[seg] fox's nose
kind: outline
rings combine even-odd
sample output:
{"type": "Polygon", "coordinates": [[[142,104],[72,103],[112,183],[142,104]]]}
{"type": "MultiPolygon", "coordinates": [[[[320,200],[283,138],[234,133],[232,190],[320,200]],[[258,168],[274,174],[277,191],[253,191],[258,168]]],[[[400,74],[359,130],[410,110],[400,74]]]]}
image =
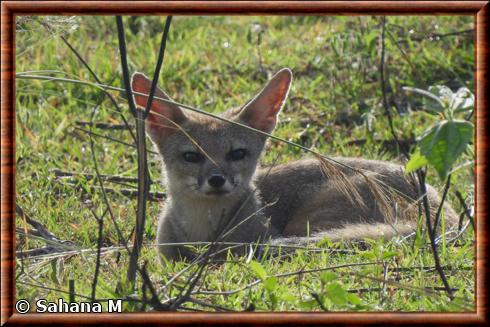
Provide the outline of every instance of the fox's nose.
{"type": "Polygon", "coordinates": [[[223,186],[225,184],[226,180],[223,175],[217,174],[213,174],[208,180],[208,184],[211,186],[215,188],[219,188],[223,186]]]}

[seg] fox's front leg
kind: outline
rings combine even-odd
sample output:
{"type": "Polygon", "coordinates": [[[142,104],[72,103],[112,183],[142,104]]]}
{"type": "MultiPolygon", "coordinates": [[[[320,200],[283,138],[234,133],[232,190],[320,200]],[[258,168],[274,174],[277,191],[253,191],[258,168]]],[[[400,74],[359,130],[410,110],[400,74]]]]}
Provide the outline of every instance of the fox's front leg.
{"type": "Polygon", "coordinates": [[[179,259],[180,254],[177,246],[171,243],[178,243],[175,232],[174,233],[173,226],[168,221],[161,217],[158,223],[157,233],[158,251],[160,255],[165,257],[166,259],[171,261],[179,259]]]}

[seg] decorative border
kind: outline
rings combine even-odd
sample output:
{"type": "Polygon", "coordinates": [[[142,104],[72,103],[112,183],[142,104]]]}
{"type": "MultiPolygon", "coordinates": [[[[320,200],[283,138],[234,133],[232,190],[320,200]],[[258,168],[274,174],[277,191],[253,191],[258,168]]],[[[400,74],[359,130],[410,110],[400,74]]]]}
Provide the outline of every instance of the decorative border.
{"type": "Polygon", "coordinates": [[[488,95],[488,41],[489,33],[488,18],[489,1],[348,1],[313,1],[309,2],[293,1],[173,1],[162,2],[144,1],[135,2],[114,1],[2,1],[1,6],[1,266],[1,324],[79,324],[83,322],[93,324],[128,324],[143,323],[149,325],[195,323],[230,324],[244,323],[253,324],[317,324],[321,323],[378,324],[410,323],[415,324],[488,324],[487,291],[488,239],[485,232],[488,230],[486,192],[488,184],[488,166],[486,157],[489,148],[488,135],[485,130],[488,125],[486,107],[488,95]],[[232,313],[135,313],[90,315],[82,314],[32,314],[22,315],[13,312],[15,259],[14,253],[15,233],[15,138],[14,79],[15,75],[14,48],[15,37],[14,16],[27,14],[32,15],[54,14],[71,15],[147,14],[152,15],[266,15],[320,15],[324,14],[349,15],[420,15],[424,14],[451,15],[474,15],[476,20],[476,154],[476,235],[477,239],[476,254],[476,313],[397,313],[393,312],[367,313],[232,313]]]}

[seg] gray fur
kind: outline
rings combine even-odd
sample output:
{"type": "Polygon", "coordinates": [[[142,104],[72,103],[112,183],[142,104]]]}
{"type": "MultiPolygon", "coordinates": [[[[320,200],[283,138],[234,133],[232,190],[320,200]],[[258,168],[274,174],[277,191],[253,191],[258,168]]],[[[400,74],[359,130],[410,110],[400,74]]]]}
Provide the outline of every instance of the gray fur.
{"type": "MultiPolygon", "coordinates": [[[[213,242],[221,234],[220,240],[230,242],[263,242],[272,237],[274,244],[291,243],[304,243],[308,224],[312,234],[309,239],[315,241],[328,236],[331,240],[391,237],[397,234],[404,235],[414,230],[417,224],[418,210],[416,202],[419,197],[415,183],[404,175],[402,166],[387,162],[352,158],[333,158],[338,162],[363,171],[366,175],[379,181],[386,191],[387,199],[393,211],[394,221],[388,221],[386,213],[381,210],[376,197],[363,177],[352,170],[341,166],[337,167],[358,190],[366,206],[358,205],[338,190],[338,183],[333,183],[334,176],[326,176],[318,159],[306,159],[270,168],[257,169],[260,156],[266,140],[264,136],[239,126],[181,109],[176,106],[160,102],[154,105],[147,124],[148,133],[161,155],[168,196],[158,222],[157,239],[160,253],[168,259],[194,256],[191,252],[179,246],[168,246],[163,243],[198,242],[213,242]],[[218,194],[209,184],[209,178],[214,175],[222,176],[225,181],[218,194]],[[188,162],[182,158],[187,151],[202,153],[204,157],[201,162],[188,162]],[[246,156],[240,160],[230,160],[230,152],[237,149],[246,149],[246,156]]],[[[265,88],[244,107],[226,111],[222,116],[270,133],[275,125],[277,115],[287,96],[291,80],[291,71],[284,69],[274,76],[265,88]]],[[[151,82],[143,75],[138,73],[133,76],[133,90],[145,93],[151,82]]],[[[428,198],[434,210],[439,200],[437,192],[428,185],[428,198]]],[[[456,213],[447,205],[445,211],[446,220],[451,223],[456,220],[456,213]]],[[[144,106],[147,98],[141,96],[135,97],[138,104],[144,106]]],[[[158,90],[157,96],[169,98],[163,91],[158,90]]]]}

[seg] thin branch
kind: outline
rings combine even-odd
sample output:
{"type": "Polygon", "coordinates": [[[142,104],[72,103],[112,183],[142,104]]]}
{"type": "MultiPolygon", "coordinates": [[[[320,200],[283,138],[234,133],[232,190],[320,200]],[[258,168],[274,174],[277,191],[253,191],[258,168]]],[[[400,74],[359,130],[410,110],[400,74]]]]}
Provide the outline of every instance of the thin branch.
{"type": "MultiPolygon", "coordinates": [[[[331,157],[327,156],[312,149],[288,140],[251,127],[247,125],[200,109],[181,103],[157,97],[154,97],[154,100],[176,105],[182,108],[208,116],[223,121],[236,125],[272,139],[303,150],[307,152],[321,157],[334,163],[339,166],[353,171],[360,174],[365,174],[362,170],[348,165],[338,161],[331,157]]],[[[47,76],[37,75],[30,75],[21,73],[16,73],[16,78],[21,79],[28,79],[45,80],[57,82],[66,82],[84,85],[122,92],[126,91],[121,88],[85,81],[47,76]]],[[[149,96],[145,93],[133,92],[134,95],[149,96]]]]}
{"type": "MultiPolygon", "coordinates": [[[[70,49],[80,61],[87,69],[92,76],[96,81],[97,83],[102,84],[101,80],[99,79],[97,75],[83,58],[80,54],[62,34],[59,35],[62,40],[70,49]]],[[[121,117],[123,121],[124,124],[130,133],[134,141],[136,140],[135,136],[130,127],[127,121],[125,116],[115,100],[110,93],[106,92],[103,93],[110,99],[110,100],[114,106],[121,117]]],[[[41,24],[49,29],[49,26],[41,22],[41,24]]]]}
{"type": "Polygon", "coordinates": [[[473,230],[475,230],[475,226],[474,219],[471,215],[471,212],[466,203],[460,191],[458,190],[456,190],[455,194],[464,210],[464,212],[463,212],[467,217],[471,224],[473,228],[473,230]]]}
{"type": "Polygon", "coordinates": [[[390,130],[393,137],[395,141],[398,145],[399,150],[403,152],[402,153],[408,160],[409,156],[404,147],[402,147],[394,128],[393,118],[392,116],[390,107],[387,98],[386,86],[385,75],[385,44],[386,22],[386,18],[384,15],[381,19],[381,29],[382,27],[381,36],[381,52],[379,68],[381,88],[382,94],[383,107],[385,112],[385,114],[388,120],[390,130]]]}
{"type": "Polygon", "coordinates": [[[323,311],[327,312],[329,311],[324,305],[319,296],[316,292],[312,292],[310,293],[311,295],[315,300],[323,311]]]}
{"type": "Polygon", "coordinates": [[[25,213],[23,209],[16,203],[16,214],[24,221],[34,227],[37,233],[45,240],[54,242],[54,244],[57,244],[61,242],[57,237],[53,234],[43,225],[39,222],[33,219],[25,213]]]}
{"type": "MultiPolygon", "coordinates": [[[[92,174],[75,172],[69,172],[60,170],[60,169],[55,168],[48,170],[53,173],[54,173],[56,177],[83,177],[86,181],[91,180],[98,177],[92,174]]],[[[117,182],[128,183],[137,183],[137,178],[129,177],[114,175],[101,175],[101,178],[105,181],[119,183],[117,182]]]]}
{"type": "MultiPolygon", "coordinates": [[[[291,272],[271,275],[271,277],[279,278],[306,274],[308,273],[319,272],[344,268],[362,266],[373,265],[380,264],[380,262],[366,262],[364,263],[357,263],[343,264],[339,265],[320,268],[312,269],[303,269],[291,272]]],[[[241,288],[229,291],[224,291],[220,292],[214,291],[200,291],[194,292],[191,294],[203,294],[226,295],[230,295],[235,294],[252,287],[262,282],[261,278],[254,281],[246,285],[241,288]]]]}
{"type": "Polygon", "coordinates": [[[150,110],[157,84],[160,71],[162,65],[172,16],[167,17],[165,28],[163,33],[159,55],[146,108],[144,112],[136,109],[132,91],[127,60],[126,45],[124,30],[123,21],[121,16],[116,16],[120,55],[127,100],[131,111],[136,120],[137,134],[138,166],[138,197],[135,234],[133,251],[130,258],[130,264],[128,270],[128,278],[133,284],[136,276],[137,263],[142,243],[146,217],[146,201],[148,197],[149,187],[149,178],[146,154],[145,124],[145,120],[150,110]]]}
{"type": "Polygon", "coordinates": [[[442,268],[437,250],[437,245],[435,241],[435,231],[433,231],[433,228],[431,218],[430,206],[428,201],[427,192],[425,181],[425,172],[420,169],[419,168],[416,172],[419,180],[419,184],[421,191],[424,195],[422,199],[424,211],[426,219],[426,224],[428,231],[430,242],[431,247],[434,259],[436,269],[439,274],[444,285],[447,293],[450,299],[453,300],[454,296],[451,288],[448,282],[444,272],[442,268]]]}
{"type": "Polygon", "coordinates": [[[102,123],[103,122],[96,123],[92,123],[84,121],[75,121],[75,124],[79,126],[93,126],[99,129],[108,130],[131,130],[135,126],[130,125],[126,126],[125,124],[118,124],[102,123]]]}
{"type": "Polygon", "coordinates": [[[99,217],[96,213],[92,208],[89,208],[93,216],[96,220],[98,224],[98,231],[97,248],[96,263],[94,275],[92,285],[92,292],[91,299],[92,297],[92,302],[95,302],[96,294],[96,290],[100,271],[101,257],[101,253],[103,237],[103,231],[104,217],[107,212],[107,208],[104,213],[99,217]]]}
{"type": "Polygon", "coordinates": [[[236,310],[231,309],[221,306],[215,304],[207,303],[203,301],[193,298],[189,298],[189,302],[200,305],[205,307],[209,307],[214,309],[218,311],[227,312],[235,312],[236,310]]]}
{"type": "MultiPolygon", "coordinates": [[[[19,280],[15,281],[20,284],[33,287],[47,290],[60,293],[69,295],[71,291],[66,291],[66,290],[49,287],[39,284],[35,284],[19,280]]],[[[139,300],[128,298],[99,298],[95,300],[98,302],[106,302],[109,300],[119,300],[135,302],[140,302],[139,300]]],[[[91,297],[86,295],[75,293],[73,293],[76,297],[86,299],[91,301],[91,297]]]]}
{"type": "MultiPolygon", "coordinates": [[[[452,300],[454,297],[453,293],[450,287],[444,272],[441,267],[440,260],[437,251],[437,246],[435,240],[435,228],[432,228],[431,214],[427,194],[427,189],[425,183],[425,173],[419,169],[416,173],[417,173],[419,183],[419,187],[422,194],[422,201],[426,218],[426,224],[428,231],[432,251],[436,268],[446,289],[448,295],[452,300]]],[[[392,135],[396,142],[400,143],[394,129],[393,120],[387,99],[386,92],[386,85],[384,72],[385,66],[385,41],[386,19],[384,15],[381,19],[381,26],[382,30],[381,37],[381,46],[380,71],[380,79],[383,98],[383,105],[389,124],[392,135]]],[[[400,146],[398,146],[407,160],[410,159],[410,155],[400,146]]],[[[443,201],[441,201],[440,208],[443,205],[443,201]]],[[[436,216],[436,223],[438,219],[436,216]]]]}
{"type": "Polygon", "coordinates": [[[149,277],[146,267],[147,263],[145,262],[142,267],[140,271],[142,279],[143,279],[143,285],[144,287],[149,289],[152,295],[151,299],[150,300],[150,304],[155,310],[160,311],[168,311],[171,307],[167,304],[162,304],[159,299],[156,291],[149,277]]]}
{"type": "Polygon", "coordinates": [[[172,19],[172,16],[168,16],[165,25],[160,45],[159,54],[150,90],[145,108],[144,119],[146,119],[150,111],[153,100],[155,93],[157,87],[159,74],[163,63],[168,35],[172,19]]]}
{"type": "Polygon", "coordinates": [[[383,262],[383,275],[382,286],[379,291],[380,305],[383,305],[386,299],[386,290],[387,286],[386,282],[388,278],[388,273],[389,269],[388,268],[388,264],[385,262],[383,262]]]}
{"type": "Polygon", "coordinates": [[[75,281],[73,279],[69,279],[69,299],[70,303],[74,303],[75,301],[75,281]]]}
{"type": "MultiPolygon", "coordinates": [[[[87,134],[89,135],[89,140],[92,157],[92,160],[99,185],[102,192],[102,197],[107,210],[116,230],[120,243],[122,243],[128,253],[131,253],[130,249],[128,248],[126,240],[125,240],[117,222],[115,216],[113,212],[104,187],[104,182],[102,178],[99,170],[95,148],[95,144],[91,134],[87,134]]],[[[97,104],[93,109],[91,114],[90,121],[92,122],[95,115],[96,110],[99,108],[97,104]]]]}
{"type": "Polygon", "coordinates": [[[439,224],[439,221],[443,207],[444,204],[448,193],[448,191],[451,185],[451,175],[450,173],[447,177],[447,178],[443,192],[438,209],[434,219],[433,234],[432,236],[435,240],[437,228],[439,224]]]}
{"type": "MultiPolygon", "coordinates": [[[[129,197],[137,197],[139,193],[137,190],[133,190],[125,188],[116,189],[107,187],[105,187],[105,193],[118,194],[129,197]]],[[[162,192],[149,192],[149,201],[160,202],[166,198],[166,194],[162,192]]],[[[62,184],[73,187],[75,189],[82,192],[86,192],[85,187],[80,186],[74,183],[62,183],[62,184]]],[[[99,190],[102,188],[99,186],[90,186],[87,188],[93,191],[99,190]]]]}
{"type": "MultiPolygon", "coordinates": [[[[133,144],[128,143],[114,138],[106,135],[101,134],[88,130],[75,126],[74,129],[79,130],[87,134],[98,137],[110,140],[111,141],[127,146],[134,148],[137,148],[137,146],[133,144]]],[[[157,154],[158,153],[151,150],[145,150],[148,152],[153,154],[157,154]]]]}

